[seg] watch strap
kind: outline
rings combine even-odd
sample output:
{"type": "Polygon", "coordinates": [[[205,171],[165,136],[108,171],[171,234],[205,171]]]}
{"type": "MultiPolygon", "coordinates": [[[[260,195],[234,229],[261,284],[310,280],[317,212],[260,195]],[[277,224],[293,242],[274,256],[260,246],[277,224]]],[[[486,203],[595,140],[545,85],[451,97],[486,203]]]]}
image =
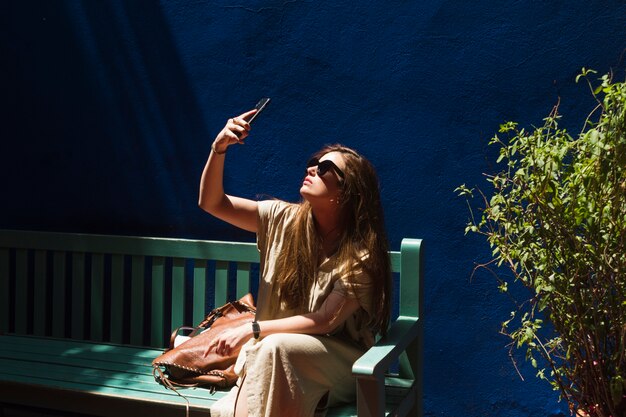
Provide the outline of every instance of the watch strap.
{"type": "Polygon", "coordinates": [[[255,339],[259,339],[260,335],[260,327],[258,322],[257,321],[253,321],[252,323],[252,327],[253,333],[255,339]]]}

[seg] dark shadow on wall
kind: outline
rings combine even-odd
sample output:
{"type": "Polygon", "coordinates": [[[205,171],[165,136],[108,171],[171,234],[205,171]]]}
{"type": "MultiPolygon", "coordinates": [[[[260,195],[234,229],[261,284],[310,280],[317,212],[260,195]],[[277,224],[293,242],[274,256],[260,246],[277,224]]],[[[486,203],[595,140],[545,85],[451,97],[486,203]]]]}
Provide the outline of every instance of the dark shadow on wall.
{"type": "MultiPolygon", "coordinates": [[[[6,121],[1,124],[2,140],[0,156],[0,173],[5,180],[5,195],[10,196],[0,209],[0,228],[66,230],[69,223],[78,231],[169,235],[185,217],[181,205],[195,206],[197,183],[190,184],[188,178],[198,178],[198,153],[191,138],[206,134],[206,127],[184,69],[180,55],[158,2],[94,1],[11,1],[4,6],[6,19],[3,47],[8,64],[3,78],[6,121]],[[172,218],[171,224],[162,224],[162,218],[172,218]]],[[[206,158],[206,149],[202,149],[200,159],[206,158]]]]}

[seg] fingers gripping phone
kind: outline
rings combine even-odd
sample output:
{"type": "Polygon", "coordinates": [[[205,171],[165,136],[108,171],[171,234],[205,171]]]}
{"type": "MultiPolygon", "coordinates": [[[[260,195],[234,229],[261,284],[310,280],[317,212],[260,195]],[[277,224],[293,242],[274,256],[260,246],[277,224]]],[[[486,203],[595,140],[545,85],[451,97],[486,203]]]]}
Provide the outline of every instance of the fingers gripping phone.
{"type": "Polygon", "coordinates": [[[266,97],[267,98],[263,98],[256,104],[255,108],[257,111],[247,122],[251,124],[256,118],[266,107],[269,103],[271,99],[266,97]]]}

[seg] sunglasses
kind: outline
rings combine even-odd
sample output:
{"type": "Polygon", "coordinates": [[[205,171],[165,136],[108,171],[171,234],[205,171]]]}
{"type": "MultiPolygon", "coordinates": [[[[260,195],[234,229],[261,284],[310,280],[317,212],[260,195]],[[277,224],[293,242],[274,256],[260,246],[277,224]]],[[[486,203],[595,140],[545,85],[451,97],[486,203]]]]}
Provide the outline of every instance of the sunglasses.
{"type": "Polygon", "coordinates": [[[308,169],[315,166],[317,167],[316,174],[318,176],[324,176],[328,171],[332,169],[342,180],[345,179],[345,175],[340,168],[335,165],[331,160],[325,160],[320,162],[318,158],[313,158],[306,164],[306,170],[308,173],[308,169]]]}

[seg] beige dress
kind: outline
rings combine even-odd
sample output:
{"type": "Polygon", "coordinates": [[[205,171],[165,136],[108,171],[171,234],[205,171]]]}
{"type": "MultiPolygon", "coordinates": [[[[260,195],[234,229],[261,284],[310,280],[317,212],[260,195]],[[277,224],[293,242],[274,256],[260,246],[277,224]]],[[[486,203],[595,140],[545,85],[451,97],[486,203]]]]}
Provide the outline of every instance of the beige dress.
{"type": "MultiPolygon", "coordinates": [[[[355,382],[351,372],[352,363],[373,343],[373,334],[367,326],[370,316],[372,300],[371,278],[362,272],[358,274],[351,285],[347,283],[346,271],[354,265],[341,265],[333,256],[323,261],[313,282],[308,310],[312,312],[318,310],[329,294],[335,292],[359,301],[361,308],[331,335],[316,336],[300,334],[276,334],[250,341],[243,347],[236,366],[246,378],[249,415],[255,417],[305,417],[323,414],[323,409],[330,405],[355,400],[355,382]]],[[[257,301],[257,321],[293,316],[294,312],[283,308],[277,301],[274,277],[277,257],[281,255],[286,226],[294,219],[298,206],[280,201],[261,201],[259,205],[259,218],[257,238],[261,261],[260,266],[261,276],[257,301]]],[[[228,395],[220,400],[211,409],[211,417],[232,416],[238,387],[234,387],[228,395]]]]}

